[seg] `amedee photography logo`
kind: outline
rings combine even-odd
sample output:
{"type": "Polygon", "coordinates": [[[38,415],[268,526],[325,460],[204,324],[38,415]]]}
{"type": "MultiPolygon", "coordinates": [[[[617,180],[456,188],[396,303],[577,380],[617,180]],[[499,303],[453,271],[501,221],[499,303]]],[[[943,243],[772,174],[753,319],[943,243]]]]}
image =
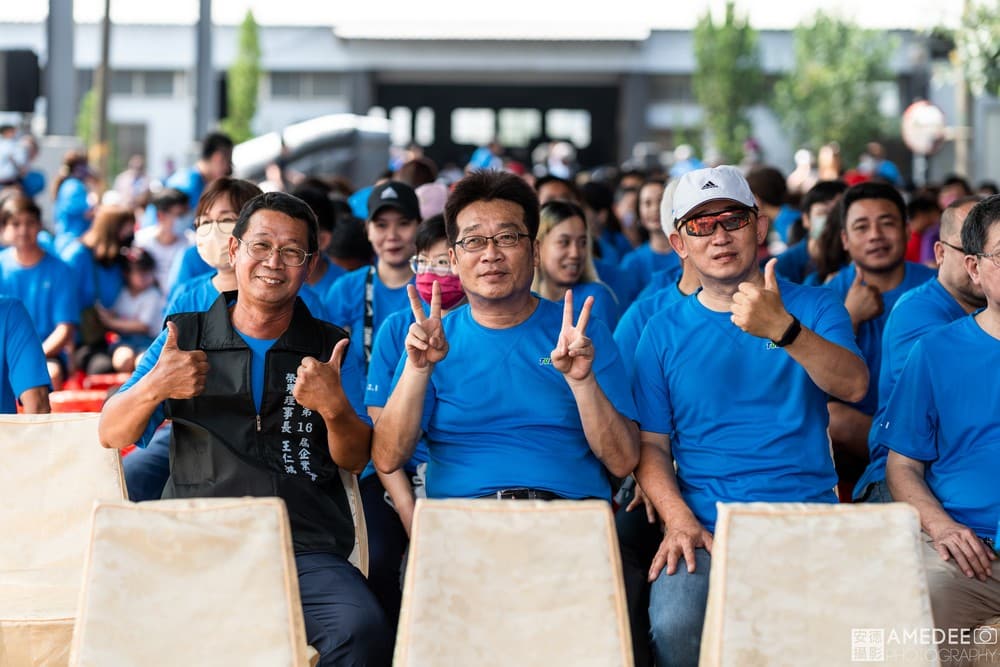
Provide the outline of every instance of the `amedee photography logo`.
{"type": "Polygon", "coordinates": [[[985,626],[976,628],[854,628],[851,632],[851,662],[932,662],[936,654],[942,665],[986,660],[990,664],[1000,664],[1000,631],[997,627],[985,626]]]}

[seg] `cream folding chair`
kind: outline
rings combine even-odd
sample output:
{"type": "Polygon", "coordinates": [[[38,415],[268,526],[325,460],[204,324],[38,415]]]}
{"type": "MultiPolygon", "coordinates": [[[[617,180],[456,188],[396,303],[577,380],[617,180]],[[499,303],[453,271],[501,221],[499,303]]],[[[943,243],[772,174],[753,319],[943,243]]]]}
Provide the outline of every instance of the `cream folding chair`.
{"type": "Polygon", "coordinates": [[[243,667],[304,667],[319,657],[307,646],[289,525],[284,503],[278,498],[208,498],[158,501],[124,505],[99,504],[95,506],[77,623],[74,631],[70,666],[105,667],[140,665],[188,667],[236,665],[243,667]]]}
{"type": "Polygon", "coordinates": [[[935,646],[920,643],[913,632],[934,628],[924,568],[918,515],[912,507],[901,503],[845,505],[786,503],[720,504],[712,554],[709,595],[701,645],[700,665],[711,667],[719,666],[846,665],[861,661],[892,665],[938,665],[935,646]]]}
{"type": "Polygon", "coordinates": [[[97,434],[98,414],[66,414],[58,415],[5,415],[0,418],[0,603],[0,667],[61,667],[67,664],[86,548],[90,513],[95,500],[122,502],[126,497],[119,452],[101,448],[97,434]]]}
{"type": "Polygon", "coordinates": [[[536,666],[610,667],[632,665],[632,654],[616,532],[609,504],[599,501],[419,500],[415,512],[394,661],[396,667],[435,666],[536,666]]]}

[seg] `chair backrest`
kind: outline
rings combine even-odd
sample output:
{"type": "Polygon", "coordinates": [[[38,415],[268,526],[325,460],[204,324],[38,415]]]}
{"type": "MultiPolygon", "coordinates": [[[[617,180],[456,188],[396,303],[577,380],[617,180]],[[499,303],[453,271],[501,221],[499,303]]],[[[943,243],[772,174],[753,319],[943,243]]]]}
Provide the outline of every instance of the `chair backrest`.
{"type": "Polygon", "coordinates": [[[394,661],[396,667],[453,665],[502,666],[560,665],[613,667],[633,664],[617,539],[609,504],[599,501],[420,500],[416,505],[394,661]]]}
{"type": "Polygon", "coordinates": [[[79,594],[91,512],[94,501],[124,502],[126,494],[119,452],[101,448],[97,434],[98,414],[64,414],[60,415],[0,415],[0,605],[0,666],[36,667],[66,664],[79,594]]]}
{"type": "Polygon", "coordinates": [[[719,504],[711,567],[709,596],[702,638],[700,662],[701,666],[736,665],[830,665],[872,660],[891,665],[937,665],[937,651],[906,636],[907,631],[934,628],[924,568],[918,513],[910,506],[902,503],[845,505],[786,503],[719,504]]]}
{"type": "Polygon", "coordinates": [[[369,566],[369,556],[367,530],[365,516],[363,510],[359,484],[357,476],[342,469],[340,473],[341,481],[345,490],[349,504],[355,529],[355,544],[348,560],[367,578],[369,566]]]}
{"type": "Polygon", "coordinates": [[[276,498],[167,500],[125,505],[96,504],[93,513],[91,537],[70,661],[71,666],[148,665],[187,667],[230,665],[270,667],[304,667],[309,661],[289,525],[284,503],[276,498]]]}

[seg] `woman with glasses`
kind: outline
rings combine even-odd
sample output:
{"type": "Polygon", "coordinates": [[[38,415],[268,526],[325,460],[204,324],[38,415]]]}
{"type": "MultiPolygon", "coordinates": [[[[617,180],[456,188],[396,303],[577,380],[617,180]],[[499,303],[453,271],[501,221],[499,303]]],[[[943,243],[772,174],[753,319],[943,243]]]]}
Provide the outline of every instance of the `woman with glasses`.
{"type": "MultiPolygon", "coordinates": [[[[390,474],[379,473],[375,479],[382,483],[377,492],[381,497],[386,490],[393,504],[364,502],[365,514],[369,529],[369,582],[393,626],[397,622],[401,602],[400,569],[407,545],[417,494],[423,497],[424,471],[428,457],[425,442],[421,440],[409,462],[402,469],[390,474]]],[[[411,259],[411,266],[415,274],[415,284],[424,312],[428,313],[434,284],[439,284],[443,316],[467,301],[458,276],[454,273],[448,253],[448,245],[443,215],[435,215],[422,222],[418,228],[416,238],[416,254],[411,259]]],[[[371,420],[376,421],[388,397],[399,360],[405,352],[405,339],[415,316],[409,308],[389,315],[379,329],[374,342],[368,371],[365,404],[371,420]]],[[[369,463],[366,473],[375,468],[369,463]]]]}
{"type": "Polygon", "coordinates": [[[613,291],[597,277],[590,251],[592,241],[582,209],[574,203],[563,200],[554,200],[542,205],[537,239],[539,250],[539,263],[536,269],[532,289],[538,295],[553,301],[562,302],[568,289],[573,289],[574,315],[578,315],[587,297],[594,296],[593,315],[601,319],[610,329],[614,329],[619,316],[618,303],[613,291]]]}

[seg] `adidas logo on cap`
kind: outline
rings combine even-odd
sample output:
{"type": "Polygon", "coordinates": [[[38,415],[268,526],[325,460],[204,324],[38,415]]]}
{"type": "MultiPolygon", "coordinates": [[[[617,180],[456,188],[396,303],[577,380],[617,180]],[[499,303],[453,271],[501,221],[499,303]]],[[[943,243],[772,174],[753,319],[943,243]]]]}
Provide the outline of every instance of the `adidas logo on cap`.
{"type": "Polygon", "coordinates": [[[701,188],[701,190],[713,189],[714,188],[716,189],[720,186],[718,186],[712,181],[710,180],[704,184],[701,188]]]}
{"type": "Polygon", "coordinates": [[[382,192],[380,198],[384,200],[385,199],[398,199],[399,197],[395,190],[391,187],[386,187],[382,192]]]}

